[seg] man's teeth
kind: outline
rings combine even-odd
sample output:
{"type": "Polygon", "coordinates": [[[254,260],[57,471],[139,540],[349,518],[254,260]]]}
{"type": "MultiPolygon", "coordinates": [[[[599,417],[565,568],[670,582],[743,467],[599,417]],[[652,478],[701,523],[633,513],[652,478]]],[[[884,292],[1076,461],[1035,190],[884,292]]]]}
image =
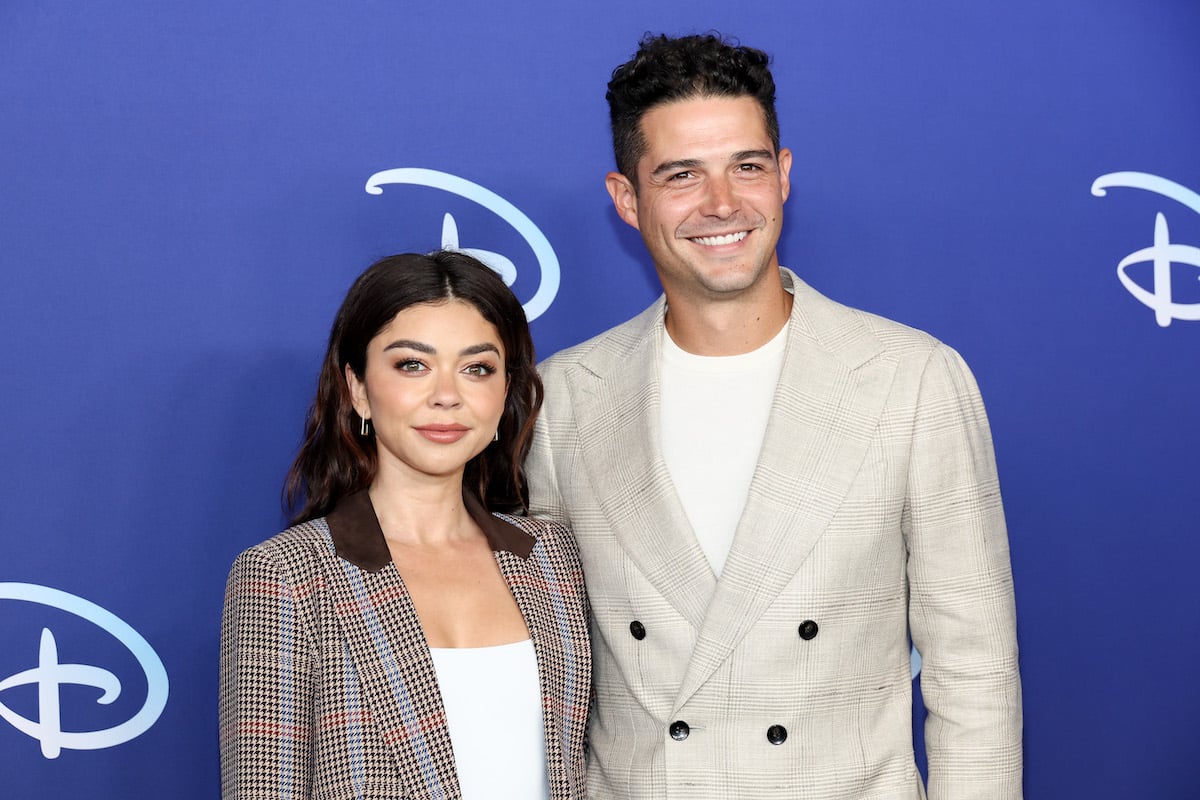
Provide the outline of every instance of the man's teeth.
{"type": "Polygon", "coordinates": [[[692,240],[704,246],[717,246],[730,244],[742,241],[748,234],[747,230],[718,236],[694,237],[692,240]]]}

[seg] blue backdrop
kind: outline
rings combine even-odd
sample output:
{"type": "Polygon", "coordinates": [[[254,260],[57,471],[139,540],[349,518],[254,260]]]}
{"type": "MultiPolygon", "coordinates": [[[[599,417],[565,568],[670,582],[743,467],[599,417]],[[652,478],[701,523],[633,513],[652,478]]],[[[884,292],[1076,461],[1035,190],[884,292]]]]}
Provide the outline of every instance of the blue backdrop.
{"type": "Polygon", "coordinates": [[[1027,798],[1200,797],[1200,634],[1198,475],[1200,372],[1200,5],[1192,0],[831,1],[554,3],[374,2],[40,3],[12,0],[0,6],[0,649],[0,795],[7,798],[217,797],[216,644],[224,580],[234,554],[280,529],[279,485],[296,448],[331,318],[351,279],[378,256],[450,243],[489,252],[528,308],[543,356],[636,314],[658,291],[638,236],[615,217],[601,181],[611,162],[603,84],[645,31],[725,31],[774,54],[783,141],[796,155],[781,259],[827,295],[930,331],[960,350],[973,366],[989,406],[1010,528],[1025,689],[1027,798]]]}

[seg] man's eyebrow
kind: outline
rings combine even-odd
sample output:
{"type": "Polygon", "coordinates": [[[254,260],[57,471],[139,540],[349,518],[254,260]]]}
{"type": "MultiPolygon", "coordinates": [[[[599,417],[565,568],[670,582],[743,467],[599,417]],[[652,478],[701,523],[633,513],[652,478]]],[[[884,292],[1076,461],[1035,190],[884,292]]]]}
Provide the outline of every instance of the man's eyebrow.
{"type": "Polygon", "coordinates": [[[651,177],[657,177],[666,173],[690,170],[700,166],[703,162],[698,159],[681,159],[662,163],[651,172],[651,177]]]}
{"type": "MultiPolygon", "coordinates": [[[[662,163],[651,172],[651,177],[660,177],[665,174],[690,170],[702,166],[704,162],[700,159],[679,159],[662,163]]],[[[730,163],[742,162],[750,160],[763,160],[774,161],[776,155],[769,149],[755,149],[735,152],[728,159],[730,163]]]]}
{"type": "Polygon", "coordinates": [[[775,159],[775,155],[771,150],[759,149],[757,150],[748,150],[735,153],[730,156],[730,162],[738,162],[759,159],[763,159],[772,161],[775,159]]]}
{"type": "MultiPolygon", "coordinates": [[[[401,339],[389,343],[384,349],[385,352],[392,349],[410,349],[430,355],[435,355],[438,351],[431,345],[413,340],[401,339]]],[[[495,344],[488,342],[467,346],[459,352],[460,356],[476,355],[487,352],[492,352],[499,356],[499,350],[495,344]]]]}

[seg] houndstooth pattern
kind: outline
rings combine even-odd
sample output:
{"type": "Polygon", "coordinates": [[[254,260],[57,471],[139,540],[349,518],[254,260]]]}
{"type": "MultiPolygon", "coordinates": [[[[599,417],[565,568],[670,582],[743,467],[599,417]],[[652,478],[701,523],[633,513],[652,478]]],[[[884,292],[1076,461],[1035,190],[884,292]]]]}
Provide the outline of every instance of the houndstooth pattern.
{"type": "MultiPolygon", "coordinates": [[[[393,566],[371,573],[336,556],[326,521],[318,519],[292,528],[241,554],[233,565],[227,586],[221,645],[220,736],[224,800],[270,798],[460,798],[451,744],[432,661],[413,606],[393,566]]],[[[542,688],[551,799],[584,797],[584,741],[590,686],[590,655],[583,579],[574,543],[565,528],[550,521],[494,515],[537,538],[529,558],[498,550],[496,560],[522,612],[534,644],[542,688]]]]}

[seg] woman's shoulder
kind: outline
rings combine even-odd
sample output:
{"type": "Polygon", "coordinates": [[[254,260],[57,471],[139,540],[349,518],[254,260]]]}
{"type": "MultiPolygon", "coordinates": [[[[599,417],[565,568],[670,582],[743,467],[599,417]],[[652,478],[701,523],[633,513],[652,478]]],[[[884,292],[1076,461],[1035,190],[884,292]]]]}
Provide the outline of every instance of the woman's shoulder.
{"type": "Polygon", "coordinates": [[[579,568],[580,558],[577,545],[571,531],[562,523],[547,517],[523,516],[501,513],[494,513],[495,517],[519,529],[534,539],[534,550],[539,549],[554,561],[574,569],[579,568]]]}
{"type": "Polygon", "coordinates": [[[539,540],[546,538],[570,538],[570,531],[562,524],[548,517],[524,516],[499,512],[493,512],[493,516],[531,535],[539,540]]]}
{"type": "Polygon", "coordinates": [[[235,563],[270,563],[289,572],[314,564],[332,551],[329,529],[324,516],[294,525],[246,549],[239,554],[235,563]]]}

